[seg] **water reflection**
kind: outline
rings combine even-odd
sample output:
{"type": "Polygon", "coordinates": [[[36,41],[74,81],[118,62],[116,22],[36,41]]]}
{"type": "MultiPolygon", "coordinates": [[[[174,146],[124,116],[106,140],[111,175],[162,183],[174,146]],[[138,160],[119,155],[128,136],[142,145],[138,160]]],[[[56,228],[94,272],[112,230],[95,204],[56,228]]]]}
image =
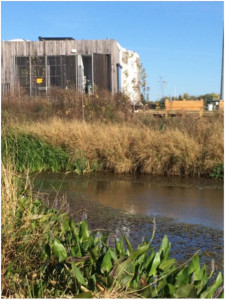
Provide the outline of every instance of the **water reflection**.
{"type": "Polygon", "coordinates": [[[37,187],[42,181],[42,189],[47,189],[52,188],[58,190],[60,184],[60,190],[68,194],[69,200],[71,202],[85,197],[94,203],[98,203],[116,209],[121,209],[131,214],[139,214],[151,216],[159,215],[176,219],[175,221],[193,224],[198,224],[223,229],[223,184],[215,181],[206,179],[196,180],[184,178],[167,178],[147,176],[116,176],[111,175],[83,176],[77,176],[73,174],[64,175],[62,174],[52,174],[42,173],[37,176],[35,182],[37,187]]]}

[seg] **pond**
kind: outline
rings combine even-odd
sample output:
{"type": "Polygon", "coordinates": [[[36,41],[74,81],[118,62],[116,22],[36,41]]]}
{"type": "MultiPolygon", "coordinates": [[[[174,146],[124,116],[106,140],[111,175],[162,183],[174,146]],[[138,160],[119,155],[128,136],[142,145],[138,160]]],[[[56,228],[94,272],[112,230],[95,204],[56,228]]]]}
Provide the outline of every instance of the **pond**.
{"type": "Polygon", "coordinates": [[[217,269],[221,269],[223,265],[223,201],[224,197],[223,182],[210,179],[195,179],[176,177],[161,177],[146,175],[115,175],[107,173],[102,173],[95,175],[85,175],[79,176],[72,173],[67,174],[59,173],[42,173],[34,175],[34,189],[43,192],[47,192],[57,208],[58,198],[66,197],[68,213],[77,221],[81,221],[82,217],[87,217],[90,229],[110,232],[112,244],[116,237],[120,237],[125,233],[135,248],[144,238],[151,238],[153,227],[153,216],[156,222],[156,232],[153,244],[158,247],[165,233],[171,242],[171,255],[181,261],[188,260],[198,249],[203,262],[210,264],[211,258],[215,259],[217,269]]]}

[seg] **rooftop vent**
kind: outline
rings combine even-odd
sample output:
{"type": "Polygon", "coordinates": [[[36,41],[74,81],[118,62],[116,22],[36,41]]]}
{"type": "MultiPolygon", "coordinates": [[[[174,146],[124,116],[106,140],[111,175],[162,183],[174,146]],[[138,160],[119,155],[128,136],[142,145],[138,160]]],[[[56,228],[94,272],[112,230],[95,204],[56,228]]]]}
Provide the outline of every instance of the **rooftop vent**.
{"type": "Polygon", "coordinates": [[[47,41],[62,40],[76,40],[74,38],[70,37],[43,37],[39,36],[39,41],[47,41]]]}

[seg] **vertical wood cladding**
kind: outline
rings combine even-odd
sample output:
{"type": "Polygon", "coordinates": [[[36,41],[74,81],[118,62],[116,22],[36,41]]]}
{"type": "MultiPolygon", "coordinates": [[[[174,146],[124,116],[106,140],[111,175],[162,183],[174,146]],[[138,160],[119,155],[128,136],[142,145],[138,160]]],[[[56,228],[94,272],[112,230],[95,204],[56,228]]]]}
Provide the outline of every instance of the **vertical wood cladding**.
{"type": "Polygon", "coordinates": [[[103,90],[107,90],[111,91],[111,55],[107,54],[98,54],[94,53],[93,57],[94,61],[94,83],[98,88],[103,90]]]}
{"type": "Polygon", "coordinates": [[[60,85],[63,89],[66,86],[74,86],[74,82],[76,79],[75,63],[72,57],[73,55],[75,57],[79,55],[93,57],[93,78],[89,74],[90,69],[87,72],[89,77],[93,80],[92,83],[96,84],[101,89],[111,90],[114,94],[118,90],[117,83],[116,64],[119,63],[120,57],[120,53],[115,40],[56,40],[52,41],[37,41],[33,42],[29,41],[16,41],[2,42],[2,64],[1,73],[2,83],[4,87],[4,90],[8,90],[9,85],[12,89],[17,86],[16,57],[28,57],[31,59],[35,57],[45,57],[45,65],[46,73],[43,77],[43,83],[47,86],[50,80],[48,71],[49,67],[46,57],[53,56],[69,57],[67,58],[61,58],[62,62],[63,72],[60,85]]]}

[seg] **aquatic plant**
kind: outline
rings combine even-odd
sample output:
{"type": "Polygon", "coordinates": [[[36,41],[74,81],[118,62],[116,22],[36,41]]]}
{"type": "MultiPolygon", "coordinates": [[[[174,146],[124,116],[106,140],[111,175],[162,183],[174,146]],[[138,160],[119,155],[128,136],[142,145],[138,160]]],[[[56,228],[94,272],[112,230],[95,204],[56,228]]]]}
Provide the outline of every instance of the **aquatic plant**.
{"type": "Polygon", "coordinates": [[[214,168],[212,173],[210,173],[210,177],[212,177],[218,179],[223,179],[224,177],[224,164],[217,164],[214,168]]]}
{"type": "Polygon", "coordinates": [[[144,240],[135,250],[125,235],[119,240],[115,240],[115,247],[109,247],[108,242],[108,235],[99,232],[89,233],[87,219],[76,224],[65,212],[47,207],[45,203],[32,193],[27,180],[23,189],[20,178],[15,172],[10,164],[2,164],[2,258],[2,296],[9,298],[102,298],[121,297],[128,298],[132,297],[149,298],[206,298],[223,297],[222,274],[218,274],[215,280],[211,280],[214,270],[208,275],[205,265],[201,266],[197,252],[186,263],[179,265],[170,255],[170,242],[165,234],[159,249],[155,249],[151,244],[154,237],[154,231],[150,240],[144,240]]]}

